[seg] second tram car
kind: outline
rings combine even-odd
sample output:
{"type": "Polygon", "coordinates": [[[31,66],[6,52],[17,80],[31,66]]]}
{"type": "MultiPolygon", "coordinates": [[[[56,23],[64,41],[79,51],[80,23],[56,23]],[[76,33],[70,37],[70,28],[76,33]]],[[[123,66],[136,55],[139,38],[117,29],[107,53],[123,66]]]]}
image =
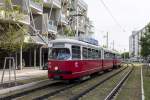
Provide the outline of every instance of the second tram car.
{"type": "Polygon", "coordinates": [[[102,48],[96,45],[93,45],[82,41],[71,39],[58,39],[51,41],[51,45],[49,45],[50,49],[49,50],[48,71],[48,77],[51,78],[55,79],[68,80],[81,78],[103,70],[107,70],[120,65],[121,61],[119,58],[119,54],[116,53],[112,51],[105,49],[102,48]]]}

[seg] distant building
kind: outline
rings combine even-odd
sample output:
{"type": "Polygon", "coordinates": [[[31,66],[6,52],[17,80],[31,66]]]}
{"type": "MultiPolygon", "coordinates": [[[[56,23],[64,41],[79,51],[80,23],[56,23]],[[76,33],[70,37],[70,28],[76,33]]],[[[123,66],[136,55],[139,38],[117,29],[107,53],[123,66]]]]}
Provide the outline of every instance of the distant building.
{"type": "Polygon", "coordinates": [[[146,27],[142,28],[141,30],[137,31],[133,31],[131,36],[129,38],[129,55],[132,59],[133,58],[137,59],[141,57],[140,52],[141,54],[141,51],[140,40],[143,35],[144,32],[145,34],[146,30],[147,32],[146,27]]]}

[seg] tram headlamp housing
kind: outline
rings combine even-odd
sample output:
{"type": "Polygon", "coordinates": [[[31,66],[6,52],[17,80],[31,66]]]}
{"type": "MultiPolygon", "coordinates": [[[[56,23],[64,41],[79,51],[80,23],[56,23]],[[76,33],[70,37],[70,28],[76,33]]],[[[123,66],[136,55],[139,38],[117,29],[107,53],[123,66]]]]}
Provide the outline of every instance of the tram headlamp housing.
{"type": "Polygon", "coordinates": [[[55,66],[54,69],[56,72],[58,70],[58,66],[55,66]]]}

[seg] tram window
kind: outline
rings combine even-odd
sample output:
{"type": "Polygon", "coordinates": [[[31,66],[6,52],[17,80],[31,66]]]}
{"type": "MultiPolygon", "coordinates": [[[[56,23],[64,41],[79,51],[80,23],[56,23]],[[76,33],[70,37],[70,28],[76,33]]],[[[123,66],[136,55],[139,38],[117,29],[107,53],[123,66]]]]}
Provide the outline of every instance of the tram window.
{"type": "Polygon", "coordinates": [[[95,59],[95,51],[96,50],[92,49],[92,58],[95,59]]]}
{"type": "Polygon", "coordinates": [[[99,50],[98,54],[98,58],[101,59],[101,50],[99,50]]]}
{"type": "Polygon", "coordinates": [[[78,46],[72,46],[72,59],[80,59],[81,57],[80,47],[78,46]]]}
{"type": "Polygon", "coordinates": [[[114,58],[114,54],[113,53],[109,53],[109,59],[113,59],[114,58]]]}
{"type": "Polygon", "coordinates": [[[92,49],[92,57],[93,59],[97,59],[98,57],[98,50],[92,49]]]}
{"type": "Polygon", "coordinates": [[[87,59],[88,57],[88,49],[84,47],[83,48],[83,52],[82,50],[83,58],[83,59],[87,59]]]}
{"type": "Polygon", "coordinates": [[[92,56],[92,51],[89,47],[88,52],[88,58],[90,58],[91,60],[92,56]]]}
{"type": "Polygon", "coordinates": [[[113,59],[114,57],[113,58],[113,53],[110,53],[110,58],[113,59]]]}
{"type": "Polygon", "coordinates": [[[110,56],[109,52],[105,52],[104,54],[104,58],[110,58],[110,56]]]}
{"type": "Polygon", "coordinates": [[[62,60],[66,60],[70,58],[70,50],[67,48],[52,48],[49,52],[49,59],[53,59],[62,60]]]}
{"type": "Polygon", "coordinates": [[[99,57],[99,53],[97,49],[95,53],[95,58],[98,59],[99,57]]]}

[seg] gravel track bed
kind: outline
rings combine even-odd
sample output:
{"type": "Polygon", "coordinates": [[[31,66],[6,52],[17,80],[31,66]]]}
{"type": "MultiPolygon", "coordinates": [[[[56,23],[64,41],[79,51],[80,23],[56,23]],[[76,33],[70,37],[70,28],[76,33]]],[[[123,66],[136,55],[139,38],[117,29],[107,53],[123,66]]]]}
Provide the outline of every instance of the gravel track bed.
{"type": "Polygon", "coordinates": [[[126,74],[131,68],[127,68],[127,69],[117,75],[109,80],[108,80],[104,83],[97,87],[95,87],[97,88],[91,91],[87,94],[81,98],[79,99],[82,100],[104,100],[105,98],[111,91],[120,81],[126,74]]]}
{"type": "Polygon", "coordinates": [[[117,94],[116,100],[141,100],[141,71],[140,73],[141,69],[141,66],[136,65],[133,71],[129,77],[126,82],[121,89],[121,90],[118,95],[117,94]]]}
{"type": "Polygon", "coordinates": [[[17,100],[27,100],[36,99],[34,98],[38,97],[48,94],[46,93],[51,93],[56,91],[66,86],[66,83],[58,82],[55,84],[53,84],[46,88],[44,88],[40,90],[32,92],[20,97],[14,99],[17,100]]]}

